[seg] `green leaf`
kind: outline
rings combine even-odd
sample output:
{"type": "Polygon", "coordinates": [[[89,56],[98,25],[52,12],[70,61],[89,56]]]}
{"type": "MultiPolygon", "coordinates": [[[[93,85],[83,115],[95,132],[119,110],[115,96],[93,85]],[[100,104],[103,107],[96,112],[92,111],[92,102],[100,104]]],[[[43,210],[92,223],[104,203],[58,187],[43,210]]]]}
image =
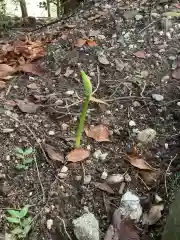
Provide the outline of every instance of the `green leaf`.
{"type": "Polygon", "coordinates": [[[7,217],[6,216],[6,220],[10,223],[20,223],[20,219],[19,218],[7,217]]]}
{"type": "Polygon", "coordinates": [[[24,154],[24,152],[22,148],[16,147],[15,150],[15,152],[20,154],[24,154]]]}
{"type": "Polygon", "coordinates": [[[24,227],[26,227],[26,226],[31,224],[32,220],[32,218],[30,217],[23,219],[22,223],[20,224],[24,227]]]}
{"type": "Polygon", "coordinates": [[[20,159],[24,159],[24,155],[17,153],[15,153],[16,157],[20,159]]]}
{"type": "Polygon", "coordinates": [[[90,80],[84,71],[81,71],[81,76],[83,81],[84,89],[84,94],[85,96],[89,96],[90,97],[92,93],[92,85],[90,80]]]}
{"type": "Polygon", "coordinates": [[[21,209],[19,213],[19,218],[23,218],[27,215],[29,207],[29,205],[25,205],[27,206],[23,206],[25,207],[21,209]]]}
{"type": "Polygon", "coordinates": [[[26,148],[24,152],[25,155],[29,155],[33,153],[34,151],[34,150],[31,146],[30,148],[26,148]]]}
{"type": "Polygon", "coordinates": [[[18,218],[19,218],[19,215],[20,211],[18,210],[14,210],[10,209],[6,211],[13,217],[18,218]]]}
{"type": "Polygon", "coordinates": [[[31,229],[31,225],[27,225],[24,229],[24,234],[27,235],[31,229]]]}
{"type": "Polygon", "coordinates": [[[162,16],[167,16],[176,17],[180,17],[180,12],[166,12],[162,14],[164,15],[162,16]]]}
{"type": "Polygon", "coordinates": [[[26,169],[26,166],[22,164],[19,164],[15,165],[15,168],[19,170],[24,169],[26,169]]]}
{"type": "Polygon", "coordinates": [[[18,227],[14,229],[10,232],[14,235],[20,234],[24,232],[24,229],[23,229],[19,227],[18,227]]]}
{"type": "Polygon", "coordinates": [[[34,158],[25,158],[23,162],[24,164],[28,164],[33,162],[34,160],[34,158]]]}

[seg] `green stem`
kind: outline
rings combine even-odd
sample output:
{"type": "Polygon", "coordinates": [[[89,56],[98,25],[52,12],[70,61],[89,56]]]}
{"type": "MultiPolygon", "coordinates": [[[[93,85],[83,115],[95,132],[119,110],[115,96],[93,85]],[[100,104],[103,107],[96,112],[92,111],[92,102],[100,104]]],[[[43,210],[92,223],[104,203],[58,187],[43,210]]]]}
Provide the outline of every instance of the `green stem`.
{"type": "Polygon", "coordinates": [[[85,120],[88,107],[89,102],[90,100],[90,96],[85,96],[84,99],[82,107],[82,111],[81,111],[79,123],[76,136],[75,148],[79,148],[80,146],[81,139],[83,130],[84,130],[84,124],[85,120]]]}

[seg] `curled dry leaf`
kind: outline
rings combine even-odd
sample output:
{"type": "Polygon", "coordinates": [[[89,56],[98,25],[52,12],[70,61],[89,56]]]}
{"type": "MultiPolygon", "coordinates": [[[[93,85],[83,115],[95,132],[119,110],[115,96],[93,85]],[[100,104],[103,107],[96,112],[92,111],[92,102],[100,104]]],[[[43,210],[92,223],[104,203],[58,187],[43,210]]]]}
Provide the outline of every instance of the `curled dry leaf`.
{"type": "Polygon", "coordinates": [[[0,64],[0,79],[5,78],[13,74],[17,71],[16,69],[6,64],[0,64]]]}
{"type": "Polygon", "coordinates": [[[67,161],[70,162],[79,162],[84,160],[90,156],[90,154],[89,150],[81,148],[78,148],[73,150],[69,153],[68,153],[67,157],[67,161]]]}
{"type": "Polygon", "coordinates": [[[162,215],[161,211],[164,209],[164,205],[162,204],[158,204],[160,205],[154,205],[150,208],[149,213],[144,213],[142,221],[143,224],[153,225],[160,219],[162,215]]]}
{"type": "Polygon", "coordinates": [[[18,70],[23,72],[30,73],[31,73],[38,76],[43,76],[45,74],[45,70],[39,66],[35,64],[30,63],[26,63],[28,64],[25,64],[19,67],[18,70]]]}
{"type": "Polygon", "coordinates": [[[88,39],[86,42],[88,46],[92,47],[97,46],[97,44],[94,40],[88,39]]]}
{"type": "Polygon", "coordinates": [[[81,47],[85,45],[87,40],[85,39],[80,38],[78,39],[77,40],[75,46],[77,47],[81,47]]]}
{"type": "Polygon", "coordinates": [[[103,191],[107,192],[111,194],[114,194],[114,192],[112,188],[106,183],[93,182],[94,186],[99,189],[103,191]]]}
{"type": "Polygon", "coordinates": [[[160,171],[156,170],[158,171],[147,171],[143,170],[139,172],[141,173],[140,174],[147,185],[150,185],[155,184],[160,176],[161,172],[160,174],[160,171]]]}
{"type": "Polygon", "coordinates": [[[47,144],[45,144],[45,150],[47,153],[50,159],[54,161],[58,161],[63,163],[64,162],[64,158],[63,154],[59,151],[58,151],[53,147],[47,144]]]}
{"type": "Polygon", "coordinates": [[[39,106],[33,103],[28,101],[29,100],[16,100],[17,105],[22,112],[27,113],[35,113],[39,107],[39,106]]]}
{"type": "Polygon", "coordinates": [[[134,56],[138,57],[136,58],[146,59],[147,58],[146,53],[145,51],[138,51],[134,53],[134,56]]]}
{"type": "Polygon", "coordinates": [[[143,157],[139,156],[132,156],[132,157],[127,155],[127,159],[130,163],[130,164],[139,169],[146,170],[156,171],[156,169],[151,166],[147,163],[143,157]]]}
{"type": "Polygon", "coordinates": [[[98,99],[92,96],[90,97],[90,101],[98,103],[107,105],[108,106],[110,105],[104,100],[98,99]]]}
{"type": "Polygon", "coordinates": [[[92,138],[98,142],[108,142],[110,141],[109,136],[109,131],[107,127],[101,124],[93,127],[88,128],[87,126],[84,128],[85,132],[88,137],[92,138]]]}

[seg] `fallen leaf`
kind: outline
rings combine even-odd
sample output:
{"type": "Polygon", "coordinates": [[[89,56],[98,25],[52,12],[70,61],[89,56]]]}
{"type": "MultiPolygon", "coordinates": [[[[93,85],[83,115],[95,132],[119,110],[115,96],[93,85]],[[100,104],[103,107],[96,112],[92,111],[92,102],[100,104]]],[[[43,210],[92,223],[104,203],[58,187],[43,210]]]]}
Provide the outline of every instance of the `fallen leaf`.
{"type": "Polygon", "coordinates": [[[58,151],[53,147],[47,144],[45,144],[45,150],[47,153],[50,159],[54,161],[58,161],[63,163],[64,162],[64,158],[63,154],[59,151],[58,151]]]}
{"type": "Polygon", "coordinates": [[[4,78],[9,76],[17,71],[16,69],[6,64],[0,64],[0,79],[4,78]]]}
{"type": "Polygon", "coordinates": [[[17,105],[22,112],[27,113],[35,113],[39,107],[39,106],[33,103],[26,100],[16,100],[17,105]]]}
{"type": "Polygon", "coordinates": [[[98,142],[108,142],[110,141],[109,136],[109,131],[107,127],[101,124],[102,125],[98,125],[93,127],[88,128],[87,125],[84,129],[85,132],[88,137],[92,138],[98,142]]]}
{"type": "Polygon", "coordinates": [[[78,148],[73,150],[69,153],[68,153],[67,157],[67,161],[70,162],[79,162],[84,160],[90,156],[90,154],[89,150],[81,148],[78,148]]]}
{"type": "Polygon", "coordinates": [[[155,184],[160,176],[161,172],[160,174],[160,171],[144,171],[146,170],[142,171],[144,170],[140,171],[140,174],[147,185],[150,185],[155,184]]]}
{"type": "Polygon", "coordinates": [[[180,68],[175,68],[177,69],[173,70],[172,75],[173,78],[180,80],[180,68]]]}
{"type": "Polygon", "coordinates": [[[137,57],[137,58],[146,59],[147,55],[146,57],[146,52],[144,51],[138,51],[133,54],[133,55],[137,57]]]}
{"type": "Polygon", "coordinates": [[[90,101],[98,103],[107,105],[108,106],[110,105],[104,100],[98,99],[92,96],[90,97],[90,101]]]}
{"type": "Polygon", "coordinates": [[[107,58],[104,54],[100,54],[99,56],[98,54],[98,60],[101,64],[106,65],[110,64],[110,63],[107,59],[107,58]]]}
{"type": "Polygon", "coordinates": [[[179,9],[180,9],[180,4],[176,3],[178,4],[174,4],[175,7],[179,9]]]}
{"type": "Polygon", "coordinates": [[[0,81],[0,89],[4,89],[6,87],[6,83],[4,81],[0,81]]]}
{"type": "Polygon", "coordinates": [[[88,46],[92,47],[97,46],[97,44],[94,40],[88,39],[86,42],[88,46]]]}
{"type": "Polygon", "coordinates": [[[180,12],[167,12],[163,13],[163,16],[178,17],[180,17],[180,12]]]}
{"type": "Polygon", "coordinates": [[[150,209],[148,213],[144,213],[143,216],[142,223],[144,224],[153,225],[160,219],[162,215],[161,211],[164,209],[164,205],[162,204],[158,204],[160,205],[153,205],[150,209]]]}
{"type": "Polygon", "coordinates": [[[148,170],[155,171],[156,169],[151,166],[147,163],[143,157],[139,156],[134,156],[132,157],[127,155],[128,158],[127,159],[131,164],[132,165],[137,168],[140,169],[144,170],[148,170]]]}
{"type": "Polygon", "coordinates": [[[66,71],[64,75],[67,79],[68,77],[75,71],[69,68],[71,67],[67,67],[66,71]]]}
{"type": "Polygon", "coordinates": [[[114,193],[113,189],[106,183],[103,183],[93,182],[94,186],[99,189],[101,190],[109,193],[112,194],[114,193]]]}
{"type": "Polygon", "coordinates": [[[81,47],[85,45],[87,40],[85,39],[80,38],[78,39],[77,40],[75,46],[77,47],[81,47]]]}
{"type": "Polygon", "coordinates": [[[45,70],[43,69],[39,66],[35,64],[31,63],[26,63],[28,64],[25,64],[19,67],[18,70],[23,72],[30,73],[31,73],[38,76],[43,76],[45,74],[45,70]]]}

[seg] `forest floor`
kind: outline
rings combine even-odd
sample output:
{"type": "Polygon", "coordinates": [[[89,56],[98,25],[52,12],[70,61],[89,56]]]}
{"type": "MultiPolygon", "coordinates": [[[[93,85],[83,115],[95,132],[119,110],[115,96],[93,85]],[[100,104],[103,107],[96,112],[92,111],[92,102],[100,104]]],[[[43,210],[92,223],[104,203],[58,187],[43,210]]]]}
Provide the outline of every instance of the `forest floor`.
{"type": "MultiPolygon", "coordinates": [[[[38,60],[38,64],[45,69],[48,73],[38,77],[30,74],[20,74],[9,80],[5,88],[0,92],[0,153],[1,157],[0,168],[0,229],[9,231],[10,225],[6,222],[7,209],[12,208],[19,209],[26,205],[30,205],[29,214],[34,220],[34,225],[28,239],[69,239],[62,223],[66,224],[66,230],[74,240],[72,221],[88,210],[94,214],[99,223],[100,238],[103,239],[106,231],[111,221],[113,211],[120,206],[121,197],[128,189],[139,197],[144,212],[148,212],[152,205],[163,204],[162,216],[153,225],[138,223],[136,225],[140,239],[160,239],[166,219],[171,201],[180,181],[178,173],[179,169],[180,94],[180,69],[179,50],[180,24],[177,17],[169,17],[162,15],[166,12],[179,12],[180,5],[163,1],[119,1],[101,0],[93,4],[91,1],[67,20],[32,33],[31,37],[41,40],[42,36],[53,35],[55,40],[45,46],[46,54],[44,58],[38,60]],[[83,90],[80,74],[80,69],[84,70],[91,79],[95,97],[106,103],[90,102],[86,123],[90,125],[102,125],[107,127],[110,134],[110,142],[98,142],[83,134],[82,147],[90,149],[90,158],[80,163],[66,163],[65,174],[61,171],[63,163],[50,159],[46,152],[45,144],[52,145],[57,153],[61,152],[64,156],[73,149],[75,134],[77,128],[83,90]],[[129,179],[125,182],[124,190],[118,192],[122,182],[110,185],[115,194],[98,189],[92,182],[104,182],[105,175],[111,175],[129,173],[129,179]],[[36,160],[29,165],[28,169],[16,170],[15,165],[20,162],[14,151],[16,147],[22,148],[31,147],[36,150],[36,160]],[[135,147],[140,155],[140,160],[145,159],[156,171],[144,171],[133,165],[135,147]],[[16,106],[15,100],[26,100],[39,107],[31,113],[16,106]],[[139,133],[148,128],[152,128],[157,135],[146,141],[139,138],[139,133]],[[129,162],[126,155],[127,151],[132,153],[129,162]],[[52,222],[52,226],[47,229],[47,222],[52,222]],[[89,38],[94,41],[82,41],[89,38]]],[[[10,35],[5,33],[1,40],[10,40],[10,35]]],[[[18,33],[12,32],[12,38],[18,38],[18,33]]],[[[24,36],[28,33],[21,31],[24,36]]]]}

